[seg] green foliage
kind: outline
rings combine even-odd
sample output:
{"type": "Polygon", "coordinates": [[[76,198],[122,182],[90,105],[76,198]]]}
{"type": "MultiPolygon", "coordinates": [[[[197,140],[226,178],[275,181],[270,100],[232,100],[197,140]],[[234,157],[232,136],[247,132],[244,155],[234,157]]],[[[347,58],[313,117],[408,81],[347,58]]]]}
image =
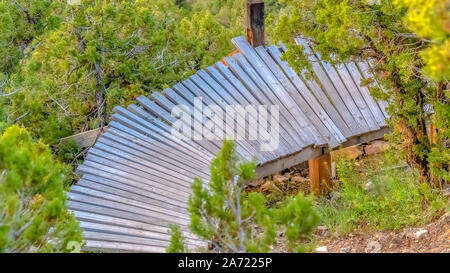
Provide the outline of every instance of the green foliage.
{"type": "Polygon", "coordinates": [[[242,20],[238,26],[235,14],[221,15],[205,10],[186,8],[172,0],[138,1],[127,1],[123,0],[105,1],[82,0],[80,5],[67,5],[64,0],[61,8],[55,9],[52,14],[61,19],[59,24],[38,33],[30,43],[36,46],[9,77],[4,93],[21,90],[15,94],[8,97],[3,103],[10,113],[9,122],[25,114],[20,120],[34,135],[38,136],[48,143],[53,144],[59,139],[77,132],[99,127],[108,122],[113,108],[117,105],[128,105],[141,94],[147,95],[155,90],[162,90],[189,76],[201,68],[211,65],[230,53],[234,48],[231,43],[231,38],[242,34],[242,20]],[[217,23],[221,16],[229,19],[226,23],[217,23]]]}
{"type": "Polygon", "coordinates": [[[444,0],[395,0],[396,5],[407,9],[408,11],[405,19],[406,23],[411,30],[419,36],[434,42],[420,53],[425,63],[424,70],[426,74],[436,81],[448,81],[450,78],[450,29],[449,22],[450,18],[448,5],[448,1],[444,0]]]}
{"type": "Polygon", "coordinates": [[[307,250],[304,244],[299,244],[301,239],[309,239],[317,226],[319,219],[318,215],[313,205],[313,197],[304,197],[302,193],[300,193],[293,198],[289,197],[281,207],[275,210],[275,219],[278,224],[285,227],[284,235],[288,241],[290,249],[295,249],[299,252],[304,252],[307,250]]]}
{"type": "Polygon", "coordinates": [[[65,205],[66,197],[64,180],[65,167],[55,161],[49,148],[42,143],[33,141],[28,133],[18,126],[14,125],[6,130],[0,138],[0,252],[60,252],[67,251],[66,246],[70,241],[82,243],[81,230],[75,218],[67,209],[65,205]]]}
{"type": "Polygon", "coordinates": [[[376,230],[398,230],[405,227],[422,225],[431,221],[444,210],[450,208],[446,199],[441,195],[429,188],[428,184],[419,182],[417,173],[402,168],[382,170],[388,166],[392,167],[392,159],[383,159],[374,163],[379,167],[375,168],[367,163],[362,163],[361,170],[366,170],[365,172],[357,171],[353,160],[340,158],[337,162],[337,173],[342,184],[337,191],[341,197],[337,200],[329,200],[325,198],[320,199],[317,205],[317,210],[320,215],[321,222],[331,230],[341,234],[345,234],[356,230],[366,232],[376,230]],[[369,181],[374,185],[369,187],[365,186],[369,181]]]}
{"type": "Polygon", "coordinates": [[[185,242],[185,238],[184,238],[180,228],[178,225],[173,225],[173,224],[169,226],[169,233],[171,237],[170,243],[166,250],[167,253],[185,253],[188,251],[187,250],[185,242]]]}
{"type": "Polygon", "coordinates": [[[324,59],[334,64],[362,59],[371,61],[372,68],[381,89],[373,83],[361,83],[371,88],[371,94],[377,99],[383,99],[391,103],[387,110],[391,117],[389,122],[400,133],[398,141],[402,141],[407,152],[408,163],[418,168],[422,182],[426,181],[435,186],[444,181],[448,181],[449,151],[443,144],[449,139],[448,115],[450,111],[448,81],[450,76],[449,41],[450,34],[448,10],[448,2],[441,0],[382,0],[378,1],[358,0],[337,1],[333,0],[279,0],[287,6],[281,10],[277,19],[269,18],[274,24],[267,29],[276,40],[282,40],[287,46],[290,52],[283,57],[297,70],[308,68],[304,55],[295,44],[293,38],[300,35],[311,38],[315,50],[319,52],[324,59]],[[425,132],[427,117],[423,108],[427,105],[432,105],[434,110],[431,119],[438,126],[438,140],[435,144],[431,143],[425,132]]]}
{"type": "Polygon", "coordinates": [[[318,217],[313,208],[311,197],[306,199],[301,193],[294,198],[290,198],[278,208],[268,208],[266,198],[260,193],[251,192],[247,193],[243,191],[243,186],[255,176],[255,162],[239,162],[234,149],[234,143],[226,140],[223,147],[211,164],[211,180],[206,187],[200,179],[195,180],[192,185],[193,192],[189,200],[189,210],[191,218],[190,230],[201,238],[212,243],[215,251],[226,252],[268,252],[271,246],[276,245],[276,231],[282,229],[286,231],[290,249],[297,248],[302,251],[300,239],[307,238],[317,225],[318,217]]]}
{"type": "Polygon", "coordinates": [[[77,156],[82,150],[82,148],[77,145],[74,140],[63,143],[58,144],[58,150],[57,155],[58,159],[62,162],[71,164],[76,162],[73,161],[77,160],[77,156]]]}
{"type": "Polygon", "coordinates": [[[31,43],[34,38],[47,31],[57,28],[62,20],[59,16],[59,12],[66,0],[53,1],[49,0],[0,0],[0,68],[1,73],[7,74],[13,71],[15,67],[23,56],[29,54],[32,48],[27,48],[31,43]]]}

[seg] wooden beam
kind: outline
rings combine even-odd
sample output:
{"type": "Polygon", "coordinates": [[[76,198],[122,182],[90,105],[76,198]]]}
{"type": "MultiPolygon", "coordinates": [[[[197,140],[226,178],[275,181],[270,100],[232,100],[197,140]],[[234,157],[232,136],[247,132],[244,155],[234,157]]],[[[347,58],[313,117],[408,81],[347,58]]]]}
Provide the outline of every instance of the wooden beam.
{"type": "Polygon", "coordinates": [[[264,163],[256,168],[256,175],[257,179],[263,178],[276,173],[281,170],[297,165],[308,160],[308,159],[322,155],[322,148],[316,148],[311,146],[306,148],[305,148],[300,151],[279,159],[264,163]]]}
{"type": "MultiPolygon", "coordinates": [[[[256,178],[258,179],[274,174],[279,171],[297,165],[306,161],[312,158],[320,156],[323,154],[321,147],[314,147],[310,146],[299,151],[286,156],[281,158],[276,159],[272,161],[263,163],[262,165],[257,166],[256,173],[256,178]]],[[[385,127],[377,131],[369,132],[369,133],[349,138],[347,141],[339,146],[343,148],[359,144],[364,143],[383,138],[385,134],[386,134],[392,131],[392,128],[385,127]]]]}
{"type": "Polygon", "coordinates": [[[428,138],[430,142],[430,144],[436,144],[436,137],[437,131],[435,125],[432,123],[430,123],[427,129],[428,138]]]}
{"type": "Polygon", "coordinates": [[[343,148],[355,145],[369,142],[374,140],[383,139],[385,134],[392,132],[392,129],[388,127],[384,127],[378,130],[355,136],[348,138],[348,140],[340,145],[337,149],[342,148],[343,148]]]}
{"type": "Polygon", "coordinates": [[[332,178],[331,159],[331,155],[328,153],[308,160],[309,166],[309,173],[311,190],[315,195],[319,195],[323,192],[330,190],[332,186],[332,178]]]}
{"type": "Polygon", "coordinates": [[[247,38],[250,44],[254,47],[260,46],[264,46],[265,41],[264,34],[265,30],[264,23],[264,0],[247,0],[246,18],[247,38]]]}
{"type": "Polygon", "coordinates": [[[98,137],[106,131],[107,131],[108,127],[102,127],[104,128],[99,128],[84,132],[74,135],[70,136],[60,139],[60,144],[66,143],[72,141],[74,141],[76,145],[82,148],[90,147],[94,145],[98,137]]]}

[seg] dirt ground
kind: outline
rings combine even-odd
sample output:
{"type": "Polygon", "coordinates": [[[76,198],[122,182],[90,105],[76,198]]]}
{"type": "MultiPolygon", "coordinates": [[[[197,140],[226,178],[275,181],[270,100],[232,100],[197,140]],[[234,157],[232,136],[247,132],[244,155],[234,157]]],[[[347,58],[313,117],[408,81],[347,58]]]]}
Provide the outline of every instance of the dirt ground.
{"type": "Polygon", "coordinates": [[[349,234],[345,236],[335,238],[331,237],[325,232],[318,236],[316,246],[317,244],[316,252],[347,253],[440,253],[450,253],[450,214],[446,213],[431,223],[422,227],[416,228],[407,228],[399,232],[388,231],[384,232],[377,232],[369,234],[349,234]]]}
{"type": "MultiPolygon", "coordinates": [[[[337,237],[330,235],[326,227],[322,226],[318,227],[316,234],[316,248],[315,252],[342,253],[372,253],[385,252],[389,253],[428,252],[450,253],[450,214],[446,213],[427,225],[415,228],[407,228],[397,232],[389,231],[355,234],[350,234],[337,237]]],[[[255,191],[264,193],[269,201],[270,205],[276,206],[278,202],[282,202],[286,195],[295,196],[298,192],[302,192],[307,196],[310,192],[310,185],[308,167],[308,163],[306,162],[288,169],[287,169],[276,174],[253,182],[248,185],[246,191],[255,191]]],[[[355,163],[355,170],[364,173],[363,168],[371,167],[376,168],[378,163],[377,157],[386,146],[384,142],[378,141],[365,147],[355,146],[338,151],[350,158],[357,159],[355,163]],[[360,163],[359,160],[363,154],[365,157],[364,167],[359,168],[360,163]]],[[[277,239],[279,243],[274,252],[286,252],[283,235],[281,232],[277,239]]]]}

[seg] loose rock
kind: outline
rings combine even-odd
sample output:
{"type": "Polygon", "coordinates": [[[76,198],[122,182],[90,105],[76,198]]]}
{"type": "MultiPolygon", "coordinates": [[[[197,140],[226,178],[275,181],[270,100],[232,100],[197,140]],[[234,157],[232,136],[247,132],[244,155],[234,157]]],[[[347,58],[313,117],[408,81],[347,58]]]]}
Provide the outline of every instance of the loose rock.
{"type": "Polygon", "coordinates": [[[274,183],[278,184],[282,184],[288,181],[290,179],[286,176],[280,175],[275,175],[273,178],[274,183]]]}
{"type": "Polygon", "coordinates": [[[428,233],[428,230],[424,229],[421,229],[415,232],[415,237],[420,240],[421,239],[428,233]]]}
{"type": "Polygon", "coordinates": [[[316,234],[319,236],[323,237],[327,237],[329,236],[329,232],[327,227],[325,226],[318,226],[316,230],[316,234]]]}
{"type": "Polygon", "coordinates": [[[364,152],[368,155],[380,153],[385,150],[388,146],[389,145],[387,142],[383,141],[373,141],[373,142],[366,146],[365,145],[364,152]]]}
{"type": "Polygon", "coordinates": [[[341,149],[335,151],[334,150],[332,155],[335,157],[343,157],[351,159],[355,159],[363,155],[364,152],[362,147],[359,145],[356,146],[353,146],[341,149]]]}
{"type": "Polygon", "coordinates": [[[352,249],[350,246],[346,246],[348,247],[342,247],[340,250],[341,253],[351,253],[352,249]]]}
{"type": "Polygon", "coordinates": [[[314,250],[317,252],[328,252],[327,246],[321,246],[319,247],[318,247],[314,250]]]}
{"type": "Polygon", "coordinates": [[[370,191],[374,189],[375,187],[375,185],[370,181],[369,181],[365,184],[364,188],[365,190],[370,191]]]}

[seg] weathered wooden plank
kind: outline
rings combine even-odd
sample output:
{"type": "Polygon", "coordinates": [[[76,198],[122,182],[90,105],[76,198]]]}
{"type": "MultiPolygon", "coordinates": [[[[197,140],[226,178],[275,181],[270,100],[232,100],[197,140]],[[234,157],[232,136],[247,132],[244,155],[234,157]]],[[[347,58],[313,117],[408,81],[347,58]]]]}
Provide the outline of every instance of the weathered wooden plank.
{"type": "Polygon", "coordinates": [[[138,158],[132,154],[129,154],[111,147],[109,147],[99,142],[97,146],[90,149],[89,153],[94,155],[100,157],[131,167],[161,178],[162,179],[172,181],[181,185],[186,186],[186,183],[190,183],[192,181],[192,177],[189,176],[184,172],[182,170],[174,171],[160,165],[149,162],[138,158]]]}
{"type": "Polygon", "coordinates": [[[346,139],[337,127],[333,123],[332,125],[327,122],[328,121],[327,117],[321,115],[320,109],[316,109],[319,111],[314,111],[311,106],[314,102],[312,101],[308,103],[300,94],[292,83],[283,72],[277,64],[263,47],[256,47],[256,51],[260,57],[266,64],[283,86],[286,91],[295,102],[308,120],[311,125],[316,128],[322,139],[332,147],[336,146],[341,142],[345,141],[346,139]]]}
{"type": "MultiPolygon", "coordinates": [[[[365,79],[372,79],[372,84],[373,84],[382,90],[384,89],[379,85],[379,84],[374,76],[370,71],[370,67],[369,67],[368,63],[364,62],[359,62],[357,65],[360,69],[365,79]]],[[[383,114],[386,119],[390,117],[389,116],[386,111],[388,104],[387,102],[380,100],[377,103],[379,106],[383,114]]]]}
{"type": "Polygon", "coordinates": [[[107,251],[116,250],[119,252],[137,252],[158,253],[164,253],[166,248],[157,247],[142,245],[134,244],[120,243],[112,242],[108,242],[97,240],[88,240],[85,245],[84,250],[89,251],[102,251],[106,250],[107,251]]]}
{"type": "MultiPolygon", "coordinates": [[[[211,98],[213,102],[220,107],[225,114],[226,112],[226,107],[228,104],[224,97],[229,98],[226,94],[226,91],[217,84],[215,84],[213,79],[209,77],[206,72],[200,70],[197,74],[192,76],[191,79],[201,90],[211,98]],[[218,94],[222,92],[222,97],[218,94]],[[215,88],[212,88],[214,84],[215,88]],[[206,78],[205,80],[202,78],[206,78]],[[200,76],[203,75],[203,77],[200,76]]],[[[262,155],[259,149],[254,147],[251,142],[244,138],[244,140],[239,141],[235,141],[244,147],[244,148],[250,155],[255,156],[261,161],[265,161],[269,160],[262,155]]],[[[233,132],[237,134],[234,128],[234,124],[227,123],[225,118],[224,122],[225,126],[225,130],[224,134],[227,135],[227,132],[233,132]]],[[[243,128],[241,124],[238,123],[236,129],[242,129],[245,133],[245,124],[243,128]]],[[[232,138],[232,135],[226,137],[232,138]]],[[[245,116],[243,118],[245,121],[245,116]]],[[[242,115],[239,116],[242,117],[242,115]]]]}
{"type": "Polygon", "coordinates": [[[125,140],[121,139],[117,142],[110,139],[106,137],[101,138],[103,139],[99,139],[98,143],[101,143],[109,147],[113,147],[117,149],[128,153],[140,158],[139,160],[144,160],[149,161],[155,164],[160,164],[173,171],[178,170],[185,175],[194,174],[204,179],[208,179],[209,177],[207,169],[196,168],[192,167],[188,164],[184,164],[178,160],[174,160],[169,157],[153,152],[147,153],[147,149],[137,145],[133,145],[133,143],[129,143],[125,140]],[[121,144],[124,143],[124,145],[121,144]]]}
{"type": "Polygon", "coordinates": [[[189,186],[191,181],[185,181],[174,178],[168,179],[163,182],[161,179],[154,174],[132,165],[127,164],[125,160],[121,161],[111,156],[104,157],[99,153],[88,153],[86,158],[87,164],[103,164],[108,163],[107,167],[110,167],[115,170],[119,170],[123,173],[131,174],[134,176],[138,176],[151,182],[155,186],[161,189],[165,189],[173,191],[182,194],[182,192],[186,193],[190,193],[190,189],[189,186]]]}
{"type": "MultiPolygon", "coordinates": [[[[137,123],[156,132],[161,134],[164,138],[159,140],[163,142],[167,140],[171,140],[169,145],[174,146],[173,144],[178,143],[178,149],[189,150],[195,154],[206,159],[206,160],[210,160],[214,155],[199,145],[191,141],[183,141],[172,135],[171,131],[171,127],[176,120],[167,112],[162,108],[156,105],[155,103],[144,96],[141,96],[136,99],[142,107],[146,110],[152,112],[156,115],[159,113],[165,113],[164,117],[157,116],[162,119],[169,124],[165,124],[157,119],[153,120],[154,124],[148,122],[144,119],[125,109],[121,107],[115,107],[114,110],[121,115],[136,122],[137,123]]],[[[114,114],[113,117],[114,120],[114,114]]]]}
{"type": "Polygon", "coordinates": [[[97,240],[113,242],[140,244],[149,246],[162,247],[166,247],[170,243],[167,239],[165,240],[141,237],[131,236],[127,234],[116,234],[103,232],[93,231],[84,231],[83,233],[85,240],[97,240]]]}
{"type": "Polygon", "coordinates": [[[263,101],[261,105],[275,105],[279,106],[280,114],[280,121],[285,124],[286,131],[293,140],[296,145],[294,145],[294,151],[313,143],[314,142],[312,132],[304,132],[302,128],[297,123],[294,116],[289,111],[272,92],[270,89],[259,75],[248,62],[240,53],[232,55],[233,62],[228,58],[225,59],[232,69],[241,79],[248,87],[253,96],[263,95],[260,99],[263,101]]]}
{"type": "MultiPolygon", "coordinates": [[[[121,219],[125,221],[135,221],[149,224],[154,226],[158,226],[162,228],[167,230],[168,224],[173,222],[156,218],[150,216],[119,209],[115,207],[111,207],[105,206],[101,204],[95,204],[87,202],[81,202],[74,200],[69,199],[67,202],[70,209],[76,212],[83,212],[92,214],[96,214],[104,216],[113,217],[117,220],[121,219]]],[[[188,231],[189,229],[188,225],[180,224],[180,229],[184,231],[188,231]]],[[[89,222],[88,220],[83,222],[89,222]]]]}
{"type": "MultiPolygon", "coordinates": [[[[189,193],[188,188],[177,186],[173,183],[170,185],[164,184],[161,180],[155,179],[150,176],[142,176],[142,174],[138,175],[134,173],[135,169],[130,168],[126,167],[121,167],[116,164],[104,165],[104,161],[95,157],[96,156],[91,156],[92,160],[86,160],[84,164],[78,168],[80,172],[90,171],[87,173],[96,174],[93,170],[87,170],[84,168],[89,167],[95,168],[104,171],[101,176],[106,178],[110,178],[119,179],[119,177],[126,179],[130,179],[136,181],[147,184],[152,192],[158,193],[163,195],[171,193],[176,195],[188,197],[189,193]],[[85,169],[79,168],[81,167],[85,169]]],[[[99,173],[101,172],[95,170],[99,173]]]]}
{"type": "MultiPolygon", "coordinates": [[[[155,242],[159,242],[163,246],[167,246],[170,240],[170,236],[167,229],[164,233],[158,233],[156,232],[138,229],[131,227],[124,227],[120,226],[89,222],[86,222],[86,224],[82,224],[82,226],[85,230],[84,234],[87,238],[86,232],[100,232],[104,234],[114,234],[118,236],[114,241],[119,242],[128,242],[123,240],[126,238],[131,239],[132,237],[143,240],[143,242],[146,240],[151,240],[155,242]]],[[[206,243],[199,240],[194,240],[186,237],[186,243],[197,246],[204,246],[206,243]]],[[[152,245],[151,241],[147,241],[147,244],[152,245]]],[[[105,236],[103,240],[108,241],[105,236]]],[[[110,237],[109,236],[110,240],[114,237],[110,237]]]]}
{"type": "Polygon", "coordinates": [[[344,64],[340,64],[335,67],[338,73],[345,85],[349,91],[353,99],[358,107],[368,126],[368,130],[378,130],[379,128],[373,115],[369,107],[366,103],[354,81],[344,64]]]}
{"type": "Polygon", "coordinates": [[[350,135],[360,134],[365,132],[369,129],[368,125],[355,102],[354,98],[353,98],[336,69],[329,63],[322,60],[320,53],[316,52],[315,55],[311,55],[311,59],[315,59],[315,61],[319,62],[335,87],[338,93],[342,99],[345,105],[355,120],[355,124],[350,124],[354,133],[350,135]]]}
{"type": "MultiPolygon", "coordinates": [[[[168,235],[168,227],[151,224],[139,221],[130,220],[89,212],[79,211],[75,211],[74,213],[77,219],[87,222],[103,224],[107,225],[123,227],[141,230],[148,231],[154,233],[151,238],[155,238],[165,240],[170,237],[168,235]]],[[[197,236],[186,230],[182,230],[185,237],[191,241],[204,242],[199,240],[197,236]]]]}
{"type": "MultiPolygon", "coordinates": [[[[246,99],[229,83],[227,79],[223,77],[220,73],[214,66],[207,67],[207,72],[203,71],[200,71],[199,74],[205,81],[209,83],[214,90],[217,90],[218,94],[230,105],[238,106],[237,105],[244,107],[249,105],[246,99]]],[[[258,123],[253,123],[250,119],[258,120],[257,114],[250,111],[247,113],[249,118],[243,117],[249,125],[245,130],[247,135],[249,129],[255,130],[257,133],[258,129],[258,123]]],[[[262,155],[265,161],[269,161],[280,156],[275,146],[274,151],[268,152],[261,152],[262,155]]],[[[260,145],[261,143],[258,139],[255,143],[256,145],[260,145]]],[[[284,146],[284,143],[280,144],[284,146]]]]}
{"type": "MultiPolygon", "coordinates": [[[[210,154],[206,150],[201,147],[197,147],[198,145],[194,147],[186,142],[181,140],[153,125],[145,122],[139,117],[125,109],[122,109],[120,115],[116,114],[112,116],[113,121],[115,121],[127,127],[135,130],[138,132],[147,136],[150,136],[157,141],[164,143],[178,150],[188,154],[194,154],[198,158],[202,158],[205,162],[209,162],[211,158],[210,154]],[[126,113],[126,117],[122,114],[126,113]]],[[[110,123],[110,128],[118,128],[115,123],[110,123]]]]}
{"type": "MultiPolygon", "coordinates": [[[[249,103],[246,105],[251,105],[256,106],[262,103],[258,100],[264,97],[264,95],[260,94],[256,97],[252,95],[248,89],[244,85],[222,62],[217,62],[215,66],[224,78],[229,81],[231,85],[236,92],[232,92],[237,96],[241,96],[237,101],[246,101],[249,103]]],[[[293,151],[297,147],[295,142],[291,136],[287,132],[285,127],[287,123],[284,117],[280,115],[280,140],[283,145],[279,145],[278,151],[283,155],[288,154],[293,151]]],[[[241,77],[248,77],[235,62],[232,58],[225,58],[230,62],[234,63],[235,68],[239,71],[236,73],[241,73],[241,77]]],[[[253,84],[249,78],[247,84],[254,86],[256,88],[253,84]]],[[[268,123],[271,125],[269,119],[268,123]]]]}
{"type": "MultiPolygon", "coordinates": [[[[93,240],[98,240],[112,242],[139,244],[150,246],[159,247],[167,247],[170,242],[170,236],[168,240],[164,240],[152,238],[142,237],[137,235],[106,233],[108,232],[88,231],[83,232],[84,237],[88,240],[92,239],[93,240]]],[[[186,240],[186,244],[190,246],[197,247],[202,247],[206,245],[205,243],[201,244],[193,242],[189,240],[186,240]]]]}
{"type": "Polygon", "coordinates": [[[179,168],[175,166],[171,165],[164,161],[158,160],[154,158],[150,158],[144,154],[138,151],[134,152],[129,149],[119,146],[121,149],[116,148],[113,143],[105,139],[98,143],[96,146],[92,148],[90,152],[95,153],[103,157],[108,157],[107,154],[111,154],[115,159],[116,156],[122,158],[115,161],[121,161],[126,160],[130,166],[136,166],[140,167],[144,170],[149,169],[152,174],[155,174],[160,177],[169,179],[176,178],[188,182],[192,179],[193,172],[188,171],[179,168]],[[93,151],[101,151],[101,153],[95,152],[93,151]],[[165,163],[163,166],[160,164],[165,163]]]}
{"type": "MultiPolygon", "coordinates": [[[[257,106],[262,105],[266,105],[269,113],[273,110],[269,106],[274,106],[266,96],[248,75],[233,58],[227,57],[225,60],[232,71],[240,80],[229,78],[237,81],[232,83],[243,95],[250,99],[256,100],[256,102],[252,101],[252,105],[257,106]]],[[[284,145],[278,147],[278,150],[283,154],[288,154],[293,152],[300,147],[304,147],[305,145],[297,131],[290,130],[291,126],[285,115],[285,111],[280,105],[279,110],[279,132],[280,138],[284,140],[284,145]]],[[[229,71],[225,67],[223,71],[221,67],[221,72],[224,73],[224,71],[229,71]]],[[[230,75],[223,74],[228,78],[233,74],[230,73],[230,75]]],[[[270,120],[268,120],[268,125],[272,125],[270,120]]],[[[261,127],[260,121],[257,122],[261,127]]]]}
{"type": "Polygon", "coordinates": [[[154,102],[143,96],[140,96],[137,100],[142,107],[147,111],[155,115],[158,115],[158,112],[163,112],[167,114],[171,118],[163,118],[169,125],[157,124],[159,127],[164,128],[167,133],[170,133],[170,138],[174,140],[179,143],[184,143],[184,146],[186,146],[196,153],[201,155],[203,153],[207,155],[207,157],[211,159],[214,155],[216,148],[208,142],[200,142],[196,143],[191,140],[180,140],[174,136],[171,135],[171,127],[176,120],[175,118],[171,117],[170,113],[166,110],[158,106],[154,102]],[[206,145],[210,150],[210,151],[204,148],[203,145],[206,145]]]}
{"type": "MultiPolygon", "coordinates": [[[[277,46],[271,46],[267,49],[269,53],[276,62],[286,74],[287,76],[295,86],[297,90],[310,105],[317,114],[323,121],[329,130],[339,131],[344,138],[351,135],[351,131],[339,114],[335,110],[335,108],[331,105],[329,105],[330,110],[335,112],[330,116],[327,112],[322,106],[317,98],[311,92],[303,81],[295,71],[289,66],[287,62],[281,60],[281,52],[277,46]]],[[[325,98],[327,102],[329,101],[325,98]]]]}
{"type": "Polygon", "coordinates": [[[131,196],[141,197],[147,200],[151,200],[158,203],[181,208],[187,208],[186,198],[173,198],[168,196],[155,194],[155,193],[151,191],[147,185],[139,182],[129,181],[125,182],[107,178],[89,173],[84,173],[82,179],[78,181],[76,185],[80,185],[93,188],[99,190],[112,193],[117,192],[122,192],[127,193],[131,196]]]}
{"type": "Polygon", "coordinates": [[[176,211],[182,213],[186,213],[187,204],[182,202],[178,202],[178,205],[172,205],[171,203],[165,202],[155,199],[149,197],[138,193],[132,191],[128,191],[117,188],[99,183],[96,181],[91,181],[83,177],[82,179],[78,181],[76,185],[87,188],[107,193],[134,200],[145,203],[153,204],[176,211]]]}
{"type": "Polygon", "coordinates": [[[69,192],[68,196],[70,200],[86,203],[89,203],[106,207],[114,208],[136,214],[138,214],[154,219],[153,221],[157,222],[166,226],[170,223],[175,223],[186,226],[189,225],[189,220],[181,217],[176,216],[163,213],[155,206],[148,206],[145,208],[142,206],[128,205],[128,204],[96,197],[77,193],[73,192],[69,192]]]}
{"type": "MultiPolygon", "coordinates": [[[[225,89],[204,71],[200,70],[198,73],[199,78],[193,79],[194,83],[201,87],[205,92],[212,94],[211,98],[222,108],[226,115],[226,108],[228,105],[233,106],[238,105],[242,105],[233,100],[233,99],[225,89]]],[[[262,161],[266,161],[271,159],[272,157],[267,155],[258,149],[259,141],[251,141],[246,138],[248,131],[245,124],[241,124],[237,123],[236,130],[234,130],[235,124],[227,124],[226,129],[233,131],[234,136],[238,135],[238,130],[244,132],[243,139],[236,141],[250,147],[249,148],[248,151],[262,161]]],[[[241,119],[246,120],[246,116],[239,112],[236,113],[236,117],[241,119]]],[[[257,129],[257,125],[249,122],[249,126],[253,129],[257,129]]],[[[227,123],[226,116],[224,122],[227,123]]]]}
{"type": "MultiPolygon", "coordinates": [[[[157,103],[168,112],[172,112],[172,110],[176,105],[173,103],[168,99],[161,94],[159,93],[154,93],[153,92],[152,97],[156,103],[157,103]]],[[[200,140],[202,141],[195,141],[196,143],[207,150],[212,154],[215,154],[220,148],[223,142],[219,141],[206,141],[200,140]]],[[[194,114],[194,108],[192,105],[188,104],[183,104],[188,107],[190,111],[190,113],[185,113],[190,115],[191,119],[190,120],[190,124],[185,124],[186,126],[190,126],[191,130],[196,131],[199,133],[197,129],[194,125],[194,122],[192,122],[192,117],[195,119],[199,118],[194,114]]],[[[192,141],[193,137],[191,134],[191,139],[192,141]]],[[[198,121],[202,122],[203,125],[203,121],[198,121]]]]}
{"type": "Polygon", "coordinates": [[[143,151],[150,155],[156,153],[161,156],[165,156],[177,160],[190,160],[186,164],[202,172],[208,168],[209,161],[207,161],[202,158],[194,156],[190,153],[186,153],[184,150],[180,151],[169,145],[167,145],[163,142],[158,141],[158,137],[154,135],[146,135],[124,126],[114,121],[110,123],[111,128],[108,133],[104,137],[112,140],[116,142],[121,142],[122,140],[126,140],[140,146],[143,151]],[[111,138],[109,134],[109,133],[111,133],[111,138]]]}
{"type": "MultiPolygon", "coordinates": [[[[215,103],[213,99],[212,100],[212,95],[210,95],[206,93],[201,89],[190,79],[185,79],[182,83],[184,87],[185,87],[184,92],[190,92],[196,97],[201,97],[203,102],[207,105],[214,105],[215,103]]],[[[237,154],[241,156],[243,158],[249,161],[254,159],[252,154],[246,145],[242,145],[242,143],[236,143],[236,150],[237,154]]],[[[230,126],[228,125],[224,122],[221,124],[216,124],[214,118],[212,121],[214,122],[215,126],[219,126],[219,128],[227,130],[231,130],[230,126]]],[[[175,90],[180,89],[178,86],[175,90]]]]}
{"type": "Polygon", "coordinates": [[[243,36],[231,39],[233,42],[243,55],[249,61],[246,62],[236,54],[234,55],[246,70],[250,70],[250,65],[258,73],[261,78],[256,81],[257,83],[261,82],[265,82],[265,84],[259,84],[263,87],[263,91],[268,91],[265,86],[268,86],[274,96],[273,97],[278,104],[285,106],[292,117],[292,121],[291,126],[303,134],[307,144],[322,145],[326,143],[318,137],[319,133],[308,121],[304,114],[294,102],[278,80],[264,63],[253,48],[248,43],[243,36]]]}
{"type": "Polygon", "coordinates": [[[108,127],[102,127],[104,128],[99,128],[91,130],[74,135],[70,136],[60,139],[60,143],[62,144],[74,141],[76,145],[82,148],[89,147],[93,146],[100,135],[101,135],[105,132],[106,132],[108,127]]]}
{"type": "MultiPolygon", "coordinates": [[[[125,208],[121,205],[124,204],[128,206],[136,207],[144,209],[153,212],[155,212],[154,216],[164,219],[167,217],[174,217],[182,219],[189,220],[189,216],[187,215],[187,211],[181,212],[176,211],[163,206],[159,206],[154,203],[152,204],[135,200],[128,198],[96,190],[78,185],[74,185],[71,190],[71,193],[76,193],[87,198],[82,201],[84,201],[93,198],[107,200],[109,200],[118,206],[117,208],[125,208]]],[[[80,201],[80,197],[76,197],[72,199],[80,201]]],[[[112,204],[111,202],[107,204],[112,204]]]]}
{"type": "MultiPolygon", "coordinates": [[[[213,94],[216,99],[214,99],[217,103],[221,102],[223,103],[221,106],[224,111],[226,111],[226,106],[231,105],[238,105],[243,106],[239,102],[235,101],[228,91],[223,88],[221,84],[214,79],[204,70],[200,70],[197,74],[200,78],[193,79],[198,82],[196,83],[202,87],[204,91],[213,94]]],[[[261,152],[257,147],[259,144],[258,140],[251,142],[246,140],[245,142],[253,148],[251,149],[256,151],[256,156],[266,161],[272,159],[266,156],[266,153],[261,152]]],[[[245,125],[238,123],[237,122],[237,126],[247,134],[248,130],[245,125]]],[[[257,129],[257,124],[249,124],[249,128],[253,129],[257,129]]],[[[237,115],[245,120],[247,118],[243,114],[238,112],[237,115]]],[[[211,66],[210,69],[215,70],[211,66]]],[[[231,127],[234,128],[234,123],[231,127]]]]}
{"type": "Polygon", "coordinates": [[[108,173],[102,171],[85,165],[78,167],[82,170],[83,174],[82,180],[88,180],[97,183],[97,189],[101,187],[100,185],[104,185],[115,188],[130,192],[136,194],[145,195],[145,197],[156,201],[165,203],[180,207],[186,207],[186,202],[187,198],[173,198],[173,196],[169,196],[166,194],[163,195],[153,192],[151,187],[139,181],[135,181],[119,177],[108,178],[108,173]]]}
{"type": "MultiPolygon", "coordinates": [[[[185,146],[189,146],[191,149],[198,150],[203,150],[207,152],[209,157],[213,157],[214,153],[215,155],[220,148],[219,143],[208,141],[196,141],[188,139],[186,140],[179,139],[172,137],[177,144],[181,144],[185,146]]],[[[130,112],[143,119],[149,119],[152,115],[146,111],[141,107],[135,105],[131,105],[127,108],[130,112]]],[[[163,130],[165,135],[172,134],[171,128],[170,126],[157,120],[154,124],[159,128],[163,130]]],[[[189,153],[193,156],[199,158],[198,154],[194,153],[189,153]]],[[[167,140],[163,140],[162,142],[167,142],[167,140]]],[[[183,123],[187,126],[190,124],[183,123]]]]}
{"type": "MultiPolygon", "coordinates": [[[[338,127],[341,132],[343,132],[346,138],[362,132],[361,128],[357,126],[356,122],[349,122],[350,120],[346,120],[344,116],[339,113],[339,109],[331,102],[329,97],[326,93],[326,91],[322,88],[321,83],[311,78],[307,69],[303,69],[298,76],[308,89],[313,95],[317,100],[333,121],[338,127]]],[[[286,52],[284,45],[280,43],[282,49],[286,52]]],[[[350,114],[350,119],[354,120],[352,116],[350,114]]],[[[293,69],[288,66],[291,70],[293,69]]]]}
{"type": "Polygon", "coordinates": [[[368,106],[375,120],[379,127],[381,127],[385,125],[385,119],[383,115],[383,114],[374,100],[371,96],[369,91],[367,87],[363,86],[361,86],[361,81],[363,78],[358,69],[354,63],[348,63],[346,64],[345,65],[347,70],[350,74],[354,82],[361,94],[364,100],[368,106]]]}
{"type": "Polygon", "coordinates": [[[366,143],[375,140],[384,138],[385,134],[392,132],[392,128],[384,127],[380,129],[380,130],[368,132],[368,133],[356,136],[349,138],[346,142],[341,145],[343,148],[363,143],[366,143]]]}
{"type": "Polygon", "coordinates": [[[320,64],[316,60],[314,54],[308,44],[302,39],[298,38],[294,40],[296,40],[297,44],[303,46],[304,53],[308,56],[309,60],[311,63],[313,70],[316,75],[316,80],[326,93],[329,98],[331,102],[336,108],[348,126],[352,128],[356,123],[355,119],[346,106],[329,77],[320,64]]]}

